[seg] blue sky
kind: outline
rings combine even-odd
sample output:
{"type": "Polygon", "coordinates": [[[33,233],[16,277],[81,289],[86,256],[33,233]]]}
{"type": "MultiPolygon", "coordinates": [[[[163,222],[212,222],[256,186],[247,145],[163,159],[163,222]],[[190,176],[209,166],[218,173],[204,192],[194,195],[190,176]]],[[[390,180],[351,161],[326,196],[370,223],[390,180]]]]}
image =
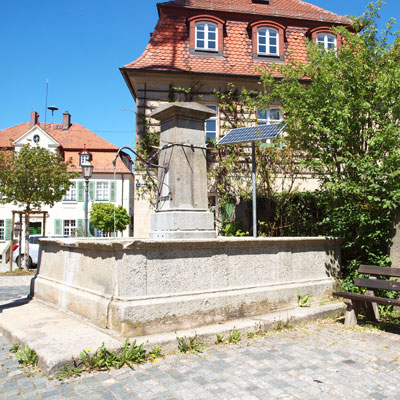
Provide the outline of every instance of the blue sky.
{"type": "MultiPolygon", "coordinates": [[[[0,26],[0,130],[24,122],[28,122],[31,110],[39,111],[41,123],[45,117],[46,81],[49,80],[48,104],[59,108],[54,117],[55,122],[62,121],[62,112],[67,110],[72,114],[72,122],[81,124],[118,146],[133,145],[135,133],[135,107],[133,99],[119,71],[120,67],[140,57],[148,42],[150,33],[154,28],[158,18],[155,0],[77,0],[59,1],[41,0],[37,1],[27,0],[14,1],[3,0],[1,9],[2,19],[0,26]]],[[[310,0],[311,3],[342,15],[361,15],[369,1],[360,0],[310,0]]],[[[386,22],[390,16],[400,20],[400,4],[398,0],[387,0],[388,5],[382,11],[382,21],[386,22]]],[[[51,113],[47,111],[47,121],[51,123],[51,113]]]]}

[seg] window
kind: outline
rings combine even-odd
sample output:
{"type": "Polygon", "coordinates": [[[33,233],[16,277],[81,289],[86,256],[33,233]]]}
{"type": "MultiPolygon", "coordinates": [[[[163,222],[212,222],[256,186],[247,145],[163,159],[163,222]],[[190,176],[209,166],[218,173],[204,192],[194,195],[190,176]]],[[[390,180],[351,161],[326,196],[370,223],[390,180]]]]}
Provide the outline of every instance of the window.
{"type": "Polygon", "coordinates": [[[74,220],[64,220],[64,236],[75,236],[76,230],[76,221],[74,220]]]}
{"type": "Polygon", "coordinates": [[[335,35],[328,33],[324,32],[322,33],[318,33],[316,36],[316,43],[321,46],[326,50],[336,50],[337,48],[337,39],[335,35]]]}
{"type": "Polygon", "coordinates": [[[215,115],[206,120],[205,122],[206,142],[209,142],[211,140],[216,140],[217,136],[218,118],[218,107],[215,105],[208,105],[206,106],[216,113],[215,114],[215,115]]]}
{"type": "Polygon", "coordinates": [[[91,161],[91,157],[90,154],[84,154],[80,156],[80,165],[82,165],[86,163],[91,161]]]}
{"type": "Polygon", "coordinates": [[[257,120],[258,124],[268,124],[277,123],[281,121],[282,121],[282,112],[281,108],[277,107],[273,107],[265,111],[259,110],[257,112],[257,120]]]}
{"type": "Polygon", "coordinates": [[[109,186],[108,182],[96,182],[96,201],[108,201],[109,199],[109,186]]]}
{"type": "Polygon", "coordinates": [[[65,195],[63,199],[63,201],[77,201],[77,186],[76,182],[72,182],[71,186],[69,187],[68,191],[65,195]]]}
{"type": "Polygon", "coordinates": [[[214,51],[218,51],[218,28],[216,24],[208,22],[199,22],[195,24],[195,49],[197,50],[214,51]]]}
{"type": "Polygon", "coordinates": [[[103,233],[100,229],[97,228],[96,227],[94,233],[96,234],[93,236],[101,238],[102,237],[108,237],[108,234],[107,233],[103,233]]]}
{"type": "Polygon", "coordinates": [[[0,220],[0,240],[5,240],[5,227],[4,220],[0,220]]]}
{"type": "Polygon", "coordinates": [[[33,136],[33,140],[35,144],[38,144],[40,141],[40,136],[36,134],[33,136]]]}
{"type": "Polygon", "coordinates": [[[268,27],[262,27],[257,29],[257,53],[260,55],[279,56],[279,35],[278,30],[268,27]]]}
{"type": "Polygon", "coordinates": [[[266,20],[262,20],[249,23],[247,30],[252,40],[252,46],[253,60],[264,62],[284,62],[285,58],[285,26],[280,24],[275,21],[266,20]]]}

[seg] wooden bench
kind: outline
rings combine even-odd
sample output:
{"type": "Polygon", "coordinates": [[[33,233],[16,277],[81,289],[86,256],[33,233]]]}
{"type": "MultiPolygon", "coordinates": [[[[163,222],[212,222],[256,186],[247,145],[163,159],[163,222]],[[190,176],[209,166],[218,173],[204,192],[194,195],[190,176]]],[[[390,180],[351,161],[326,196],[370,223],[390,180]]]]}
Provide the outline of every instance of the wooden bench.
{"type": "Polygon", "coordinates": [[[358,272],[364,274],[369,274],[371,278],[356,278],[355,282],[355,286],[366,288],[366,294],[359,294],[344,292],[334,292],[333,295],[337,297],[343,297],[349,301],[345,301],[347,307],[345,319],[345,327],[352,327],[357,325],[358,314],[362,308],[366,313],[366,317],[370,320],[379,320],[379,315],[378,304],[400,306],[400,300],[397,300],[375,296],[378,289],[389,290],[400,292],[400,282],[396,282],[379,279],[379,277],[393,277],[400,278],[400,268],[395,268],[361,265],[358,272]]]}

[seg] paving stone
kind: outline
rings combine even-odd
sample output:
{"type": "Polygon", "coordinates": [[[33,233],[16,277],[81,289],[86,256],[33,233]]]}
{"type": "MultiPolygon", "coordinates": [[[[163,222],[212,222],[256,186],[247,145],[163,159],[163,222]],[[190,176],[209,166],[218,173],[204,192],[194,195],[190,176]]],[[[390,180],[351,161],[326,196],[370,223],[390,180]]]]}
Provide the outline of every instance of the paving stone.
{"type": "MultiPolygon", "coordinates": [[[[96,372],[61,382],[39,375],[29,377],[20,369],[14,355],[9,352],[11,345],[0,333],[0,400],[48,399],[123,400],[127,399],[138,400],[206,400],[221,399],[232,400],[283,399],[326,400],[330,399],[377,400],[400,399],[399,373],[400,363],[400,352],[397,335],[365,329],[347,330],[340,323],[312,323],[286,332],[273,333],[247,340],[244,335],[239,345],[223,345],[207,347],[201,355],[182,354],[166,356],[157,363],[150,363],[135,367],[134,371],[127,368],[105,372],[96,372]]],[[[4,287],[0,278],[0,291],[4,298],[12,295],[27,296],[23,291],[24,284],[18,285],[14,280],[11,288],[4,287]]]]}

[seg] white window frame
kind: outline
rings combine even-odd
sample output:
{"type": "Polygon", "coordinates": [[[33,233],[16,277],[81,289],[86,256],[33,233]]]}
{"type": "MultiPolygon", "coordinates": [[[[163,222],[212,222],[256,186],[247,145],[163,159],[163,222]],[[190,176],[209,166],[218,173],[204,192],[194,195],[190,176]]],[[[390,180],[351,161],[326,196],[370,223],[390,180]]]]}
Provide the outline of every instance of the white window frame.
{"type": "Polygon", "coordinates": [[[91,157],[90,154],[82,154],[84,155],[80,155],[80,164],[81,166],[91,161],[91,157]]]}
{"type": "Polygon", "coordinates": [[[96,182],[95,193],[95,197],[96,201],[109,201],[110,195],[109,197],[110,186],[108,181],[98,181],[96,182]]]}
{"type": "Polygon", "coordinates": [[[0,219],[0,241],[4,241],[5,239],[5,221],[4,219],[0,219]]]}
{"type": "Polygon", "coordinates": [[[277,106],[273,106],[268,109],[264,111],[260,110],[257,111],[257,121],[258,125],[265,124],[269,124],[278,123],[282,121],[283,119],[282,112],[282,108],[277,106]],[[275,110],[279,110],[279,117],[278,119],[274,117],[273,113],[275,110]]]}
{"type": "Polygon", "coordinates": [[[72,219],[70,220],[63,220],[63,230],[64,236],[70,237],[75,236],[77,228],[77,225],[76,220],[72,219]]]}
{"type": "Polygon", "coordinates": [[[73,181],[67,192],[64,196],[63,201],[69,202],[72,201],[77,201],[77,182],[75,181],[73,181]]]}
{"type": "Polygon", "coordinates": [[[212,130],[208,130],[207,127],[207,122],[210,121],[215,121],[215,137],[211,139],[216,140],[219,136],[219,126],[218,121],[219,123],[218,112],[219,114],[218,105],[216,104],[206,104],[207,107],[214,111],[215,111],[215,115],[206,120],[205,123],[204,128],[205,126],[206,143],[209,139],[209,133],[214,133],[214,131],[212,130]]]}
{"type": "Polygon", "coordinates": [[[107,233],[103,233],[100,229],[96,228],[95,229],[95,233],[94,231],[95,235],[93,236],[101,238],[104,237],[108,237],[108,234],[107,233]]]}
{"type": "MultiPolygon", "coordinates": [[[[282,108],[277,106],[273,106],[271,107],[265,111],[259,110],[257,112],[257,121],[258,125],[265,124],[272,124],[281,122],[283,119],[282,112],[282,108]],[[279,110],[279,119],[274,118],[273,113],[275,110],[279,110]]],[[[269,139],[271,138],[265,140],[267,141],[265,142],[267,146],[271,146],[275,143],[275,139],[269,139]]]]}
{"type": "Polygon", "coordinates": [[[206,21],[200,21],[195,23],[195,49],[198,50],[218,52],[218,25],[214,23],[206,21]],[[215,28],[215,37],[214,39],[210,39],[211,34],[214,32],[210,30],[210,26],[215,28]],[[203,41],[205,46],[198,46],[198,41],[203,41]],[[204,38],[198,38],[199,33],[204,33],[204,38]],[[215,43],[215,47],[210,47],[210,43],[215,43]],[[204,25],[204,29],[200,29],[200,25],[204,25]]]}
{"type": "Polygon", "coordinates": [[[279,45],[279,33],[278,29],[273,28],[264,26],[257,29],[257,54],[260,55],[275,56],[279,56],[280,52],[279,45]],[[265,46],[265,52],[260,51],[260,46],[265,46]],[[265,43],[260,43],[260,38],[265,38],[265,43]],[[276,47],[276,52],[271,52],[271,47],[276,47]],[[276,33],[276,36],[271,36],[272,31],[276,33]],[[275,44],[271,43],[272,39],[275,39],[276,43],[275,44]]]}
{"type": "Polygon", "coordinates": [[[337,36],[333,34],[326,32],[321,32],[316,34],[316,43],[317,45],[321,45],[326,51],[332,50],[336,51],[337,49],[337,36]],[[330,48],[329,46],[330,42],[335,47],[330,48]]]}

